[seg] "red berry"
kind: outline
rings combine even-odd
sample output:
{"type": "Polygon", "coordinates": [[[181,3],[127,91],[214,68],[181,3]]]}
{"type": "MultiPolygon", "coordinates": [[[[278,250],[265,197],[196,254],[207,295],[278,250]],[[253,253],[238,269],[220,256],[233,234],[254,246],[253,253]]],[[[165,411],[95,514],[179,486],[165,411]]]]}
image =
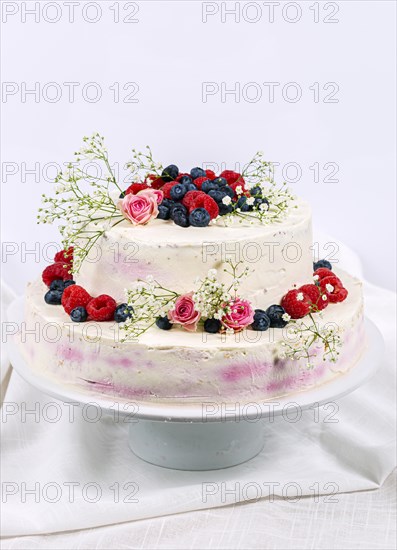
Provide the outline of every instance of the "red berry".
{"type": "Polygon", "coordinates": [[[73,256],[74,248],[70,247],[66,250],[62,250],[56,253],[54,258],[54,262],[60,262],[64,264],[72,265],[73,261],[73,256]]]}
{"type": "Polygon", "coordinates": [[[70,265],[69,265],[65,269],[64,265],[64,261],[60,262],[57,262],[45,268],[42,274],[42,279],[45,284],[49,287],[52,281],[59,279],[66,280],[71,279],[71,274],[69,273],[70,265]]]}
{"type": "Polygon", "coordinates": [[[326,308],[329,302],[328,297],[325,293],[322,293],[318,285],[312,284],[307,284],[302,286],[298,290],[304,293],[309,299],[311,303],[311,310],[315,312],[320,311],[326,308]]]}
{"type": "Polygon", "coordinates": [[[111,297],[104,294],[92,299],[88,303],[86,307],[88,315],[94,320],[99,321],[109,321],[113,319],[116,306],[116,301],[111,297]]]}
{"type": "Polygon", "coordinates": [[[211,170],[207,169],[209,170],[205,170],[206,175],[208,179],[213,180],[216,178],[216,174],[211,170]]]}
{"type": "Polygon", "coordinates": [[[316,276],[318,281],[319,281],[325,277],[332,276],[334,276],[334,273],[330,270],[326,268],[320,268],[316,270],[313,275],[315,278],[316,276]]]}
{"type": "Polygon", "coordinates": [[[149,186],[145,183],[133,183],[126,189],[125,194],[126,195],[131,194],[135,194],[144,189],[148,188],[149,186]]]}
{"type": "Polygon", "coordinates": [[[211,197],[205,193],[201,191],[189,191],[184,197],[181,203],[189,209],[189,213],[196,208],[205,208],[210,215],[211,220],[215,218],[219,215],[219,208],[215,200],[211,197]]]}
{"type": "Polygon", "coordinates": [[[236,183],[238,185],[242,185],[242,186],[245,191],[245,181],[241,174],[238,173],[230,170],[226,170],[221,173],[219,177],[221,177],[225,178],[230,186],[231,186],[236,183]]]}
{"type": "Polygon", "coordinates": [[[63,290],[62,298],[61,302],[63,306],[66,313],[70,314],[73,309],[80,306],[85,308],[92,298],[86,290],[82,287],[78,285],[70,285],[63,290]]]}
{"type": "Polygon", "coordinates": [[[325,277],[320,280],[320,288],[323,292],[327,294],[328,298],[331,303],[336,303],[344,301],[348,295],[348,291],[344,288],[342,283],[338,277],[331,275],[333,276],[325,277]]]}
{"type": "Polygon", "coordinates": [[[164,194],[164,198],[170,199],[171,198],[170,193],[171,188],[175,185],[176,185],[176,182],[174,181],[170,182],[165,183],[161,189],[162,190],[164,194]]]}
{"type": "Polygon", "coordinates": [[[200,178],[196,178],[193,182],[200,191],[201,189],[201,187],[204,181],[206,181],[210,178],[206,177],[198,177],[200,178]]]}
{"type": "Polygon", "coordinates": [[[159,189],[163,186],[165,182],[162,179],[162,178],[154,174],[149,174],[147,177],[148,180],[150,180],[150,187],[157,190],[158,189],[159,189]]]}
{"type": "Polygon", "coordinates": [[[182,200],[182,204],[189,210],[189,213],[195,208],[198,206],[195,206],[195,202],[198,197],[202,197],[207,196],[204,192],[196,190],[191,190],[193,191],[188,191],[185,195],[182,200]]]}
{"type": "Polygon", "coordinates": [[[208,195],[206,195],[203,201],[203,207],[207,210],[210,215],[211,220],[212,219],[216,218],[219,214],[219,207],[215,200],[211,197],[208,195]]]}
{"type": "Polygon", "coordinates": [[[282,298],[281,305],[284,309],[286,313],[290,315],[292,319],[298,319],[303,317],[309,313],[311,308],[311,302],[309,297],[304,293],[296,289],[291,290],[282,298]]]}

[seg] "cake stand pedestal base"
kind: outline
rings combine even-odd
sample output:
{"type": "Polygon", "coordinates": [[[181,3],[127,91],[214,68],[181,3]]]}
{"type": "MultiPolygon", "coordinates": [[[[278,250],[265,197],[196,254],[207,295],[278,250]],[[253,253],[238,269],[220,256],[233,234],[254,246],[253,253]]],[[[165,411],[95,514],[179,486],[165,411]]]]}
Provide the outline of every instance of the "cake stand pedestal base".
{"type": "Polygon", "coordinates": [[[254,422],[245,420],[221,422],[190,422],[192,423],[148,421],[142,419],[138,422],[130,424],[129,431],[129,446],[133,453],[147,462],[163,467],[182,470],[208,470],[225,468],[240,464],[254,457],[262,450],[265,441],[264,434],[264,421],[259,420],[254,422]]]}

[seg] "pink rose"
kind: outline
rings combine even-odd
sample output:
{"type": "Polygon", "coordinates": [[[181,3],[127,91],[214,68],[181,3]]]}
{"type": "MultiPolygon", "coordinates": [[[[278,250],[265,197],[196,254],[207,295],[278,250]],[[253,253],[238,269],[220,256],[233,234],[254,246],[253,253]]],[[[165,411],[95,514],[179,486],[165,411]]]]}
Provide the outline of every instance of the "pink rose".
{"type": "Polygon", "coordinates": [[[222,323],[228,328],[232,328],[236,333],[252,323],[254,319],[254,311],[250,302],[239,298],[236,298],[228,304],[231,310],[228,314],[224,315],[222,319],[222,323]]]}
{"type": "Polygon", "coordinates": [[[201,316],[200,312],[195,310],[195,304],[192,298],[193,292],[189,292],[191,293],[180,296],[176,301],[173,309],[168,312],[168,316],[169,320],[173,323],[177,323],[183,326],[186,330],[191,332],[196,331],[198,322],[201,316]]]}
{"type": "Polygon", "coordinates": [[[146,224],[153,218],[157,217],[158,213],[158,204],[163,200],[163,193],[159,190],[153,190],[148,188],[140,191],[136,194],[129,194],[119,201],[118,206],[124,217],[130,221],[134,225],[146,224]]]}

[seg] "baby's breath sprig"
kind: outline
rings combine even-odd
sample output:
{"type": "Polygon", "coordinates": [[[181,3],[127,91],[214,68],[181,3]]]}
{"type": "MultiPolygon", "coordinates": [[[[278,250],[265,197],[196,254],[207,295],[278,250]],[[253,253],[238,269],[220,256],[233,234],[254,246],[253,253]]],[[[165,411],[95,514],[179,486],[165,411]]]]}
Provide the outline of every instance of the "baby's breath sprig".
{"type": "Polygon", "coordinates": [[[231,277],[231,283],[228,285],[217,280],[217,269],[210,269],[207,275],[203,280],[198,279],[196,282],[201,284],[193,296],[196,309],[201,312],[202,317],[209,318],[213,318],[220,320],[226,315],[230,313],[230,301],[237,296],[237,292],[243,279],[249,274],[249,268],[240,269],[242,261],[235,264],[231,261],[227,260],[228,267],[223,271],[231,277]]]}
{"type": "MultiPolygon", "coordinates": [[[[165,317],[169,310],[173,308],[176,301],[180,294],[163,286],[150,275],[145,280],[139,279],[132,289],[126,289],[127,302],[133,309],[134,315],[121,325],[126,335],[122,341],[138,338],[154,325],[158,317],[165,317]]],[[[199,286],[192,296],[196,311],[200,312],[202,318],[213,318],[221,320],[224,315],[230,313],[230,302],[234,298],[242,281],[249,273],[249,268],[240,269],[243,262],[234,263],[227,261],[229,265],[224,270],[231,278],[231,284],[218,281],[218,273],[216,269],[210,269],[203,279],[197,278],[195,282],[199,286]]]]}
{"type": "Polygon", "coordinates": [[[248,222],[252,224],[259,222],[268,225],[283,220],[288,213],[293,205],[294,197],[289,190],[285,182],[278,187],[274,178],[274,165],[270,162],[264,160],[262,152],[257,152],[249,163],[244,168],[242,172],[242,177],[245,183],[245,188],[249,190],[251,197],[245,197],[243,180],[239,186],[237,181],[236,192],[238,200],[233,202],[230,197],[225,197],[222,202],[230,208],[230,213],[222,218],[226,225],[231,225],[236,219],[239,223],[248,222]]]}
{"type": "Polygon", "coordinates": [[[125,332],[125,336],[121,341],[136,339],[144,333],[155,324],[157,318],[166,316],[180,294],[164,287],[151,276],[147,276],[146,280],[139,279],[132,289],[126,289],[127,302],[129,306],[132,306],[134,312],[133,316],[123,323],[122,328],[125,332]]]}
{"type": "Polygon", "coordinates": [[[120,191],[115,175],[111,168],[103,137],[96,133],[89,137],[83,137],[84,146],[75,153],[76,161],[68,164],[65,171],[59,172],[55,179],[55,197],[48,197],[43,193],[42,198],[43,207],[39,209],[37,219],[39,223],[51,224],[57,221],[61,222],[59,228],[64,248],[74,246],[74,258],[72,272],[78,272],[84,259],[106,230],[118,224],[124,219],[109,193],[109,188],[113,185],[120,191]],[[105,177],[101,178],[91,175],[82,169],[80,164],[82,160],[97,160],[103,163],[105,167],[105,177]],[[88,185],[88,191],[83,189],[84,183],[88,185]]]}
{"type": "Polygon", "coordinates": [[[162,172],[163,168],[162,164],[154,161],[152,152],[150,147],[147,144],[145,153],[135,150],[137,149],[132,149],[133,156],[133,160],[129,161],[126,166],[130,170],[132,175],[133,181],[138,181],[140,182],[145,180],[149,174],[153,174],[160,177],[162,172]]]}
{"type": "Polygon", "coordinates": [[[281,344],[282,348],[280,355],[282,357],[294,359],[295,360],[306,359],[308,368],[313,368],[312,358],[317,355],[319,343],[323,348],[323,361],[327,360],[334,363],[338,360],[339,353],[342,343],[340,332],[340,328],[334,324],[326,324],[321,327],[319,323],[315,320],[311,313],[307,316],[308,321],[300,320],[290,320],[287,332],[287,336],[281,344]]]}

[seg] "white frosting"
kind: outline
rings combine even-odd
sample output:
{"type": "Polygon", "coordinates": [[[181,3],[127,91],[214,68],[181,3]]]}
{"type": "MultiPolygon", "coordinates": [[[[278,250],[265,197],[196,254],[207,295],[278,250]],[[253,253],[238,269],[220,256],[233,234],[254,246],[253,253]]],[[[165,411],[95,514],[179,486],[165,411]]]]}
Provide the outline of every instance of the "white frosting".
{"type": "Polygon", "coordinates": [[[26,315],[28,329],[35,325],[40,327],[40,342],[34,336],[24,344],[23,350],[32,368],[64,382],[112,395],[119,395],[136,399],[178,399],[217,398],[266,399],[298,391],[324,382],[351,368],[359,358],[365,345],[361,283],[343,272],[338,273],[350,294],[344,303],[331,304],[322,312],[323,318],[316,316],[320,323],[336,323],[342,331],[343,346],[337,364],[322,360],[322,350],[315,347],[314,369],[307,369],[306,361],[278,360],[279,343],[286,336],[282,329],[274,329],[261,333],[251,330],[234,335],[190,333],[177,328],[168,331],[152,328],[136,342],[121,342],[117,340],[117,325],[113,323],[87,323],[77,324],[70,322],[62,307],[47,305],[44,301],[45,286],[40,280],[28,287],[26,315]]]}
{"type": "Polygon", "coordinates": [[[221,223],[203,228],[182,228],[171,221],[153,220],[146,226],[132,226],[127,220],[107,231],[89,257],[84,262],[75,280],[93,295],[109,294],[119,301],[125,301],[124,289],[129,287],[137,279],[152,275],[165,286],[182,294],[193,290],[196,277],[204,277],[209,269],[216,268],[221,279],[226,277],[223,271],[227,258],[236,263],[241,260],[251,269],[251,274],[241,285],[239,293],[258,307],[266,307],[279,301],[286,290],[296,284],[302,284],[310,279],[312,272],[312,243],[311,210],[307,203],[297,199],[296,205],[283,221],[269,226],[258,223],[252,225],[242,224],[226,227],[221,223]]]}

